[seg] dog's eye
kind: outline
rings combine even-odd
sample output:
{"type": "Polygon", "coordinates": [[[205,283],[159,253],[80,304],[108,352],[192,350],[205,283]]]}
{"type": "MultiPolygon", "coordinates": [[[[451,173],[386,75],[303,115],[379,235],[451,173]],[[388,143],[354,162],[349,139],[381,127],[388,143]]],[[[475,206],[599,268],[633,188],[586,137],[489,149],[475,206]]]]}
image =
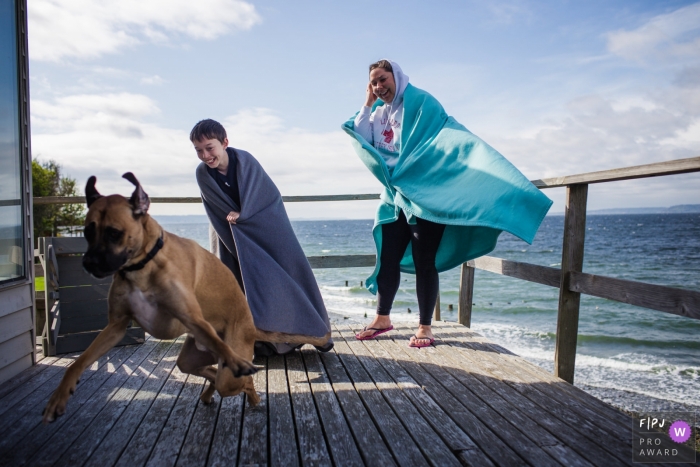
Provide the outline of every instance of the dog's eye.
{"type": "Polygon", "coordinates": [[[105,237],[108,241],[113,242],[118,242],[121,238],[123,236],[123,232],[118,230],[111,227],[107,227],[105,230],[105,237]]]}
{"type": "Polygon", "coordinates": [[[84,228],[84,235],[87,241],[92,243],[95,237],[96,226],[94,222],[92,222],[84,228]]]}

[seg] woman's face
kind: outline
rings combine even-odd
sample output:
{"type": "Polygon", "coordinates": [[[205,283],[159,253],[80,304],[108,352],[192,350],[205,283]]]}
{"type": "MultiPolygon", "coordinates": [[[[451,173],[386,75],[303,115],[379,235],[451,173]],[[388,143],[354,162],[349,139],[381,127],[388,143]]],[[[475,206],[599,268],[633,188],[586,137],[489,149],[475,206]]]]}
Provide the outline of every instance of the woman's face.
{"type": "Polygon", "coordinates": [[[393,73],[387,71],[382,68],[375,68],[370,73],[370,83],[372,87],[372,90],[376,96],[387,104],[391,104],[394,98],[396,90],[396,86],[393,73]]]}
{"type": "Polygon", "coordinates": [[[209,167],[213,169],[217,168],[219,166],[223,159],[227,160],[228,156],[226,152],[226,148],[228,145],[228,141],[226,137],[223,143],[215,139],[206,139],[194,142],[194,147],[197,153],[198,158],[202,161],[209,167]]]}

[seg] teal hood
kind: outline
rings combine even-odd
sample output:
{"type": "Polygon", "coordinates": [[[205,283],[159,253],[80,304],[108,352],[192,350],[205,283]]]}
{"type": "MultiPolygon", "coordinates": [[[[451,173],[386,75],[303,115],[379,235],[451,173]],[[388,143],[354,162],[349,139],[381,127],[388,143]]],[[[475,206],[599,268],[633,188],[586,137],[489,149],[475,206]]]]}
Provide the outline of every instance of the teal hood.
{"type": "MultiPolygon", "coordinates": [[[[397,163],[391,172],[378,152],[370,143],[354,131],[354,116],[342,125],[343,130],[351,136],[353,145],[361,160],[384,187],[376,214],[373,234],[377,249],[377,264],[374,272],[367,280],[367,288],[376,294],[376,275],[379,271],[382,241],[380,225],[396,221],[402,209],[410,223],[415,223],[415,217],[447,225],[436,258],[436,268],[441,272],[493,251],[501,231],[507,231],[527,242],[531,243],[552,202],[503,156],[447,114],[440,103],[429,93],[408,84],[403,94],[404,111],[401,138],[401,147],[397,163]]],[[[402,272],[415,273],[410,244],[401,262],[402,272]]],[[[384,103],[377,101],[375,107],[384,103]]]]}

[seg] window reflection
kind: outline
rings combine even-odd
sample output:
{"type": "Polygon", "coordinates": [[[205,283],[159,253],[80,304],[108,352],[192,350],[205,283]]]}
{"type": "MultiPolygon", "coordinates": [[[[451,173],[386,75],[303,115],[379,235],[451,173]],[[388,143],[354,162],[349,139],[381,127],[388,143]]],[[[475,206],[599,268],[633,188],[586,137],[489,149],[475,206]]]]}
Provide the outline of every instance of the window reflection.
{"type": "Polygon", "coordinates": [[[1,1],[0,6],[0,78],[0,283],[24,276],[24,255],[22,202],[21,143],[19,125],[18,53],[15,8],[15,1],[1,1]]]}

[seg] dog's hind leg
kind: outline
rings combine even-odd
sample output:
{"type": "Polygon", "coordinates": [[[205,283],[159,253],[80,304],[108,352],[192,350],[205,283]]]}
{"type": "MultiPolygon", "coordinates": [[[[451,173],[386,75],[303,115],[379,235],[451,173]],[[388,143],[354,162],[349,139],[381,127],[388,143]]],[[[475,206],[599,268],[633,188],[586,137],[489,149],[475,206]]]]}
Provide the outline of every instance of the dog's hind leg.
{"type": "Polygon", "coordinates": [[[206,378],[209,382],[207,389],[201,394],[200,399],[206,404],[210,404],[215,388],[215,384],[217,373],[216,367],[211,366],[216,364],[217,360],[213,353],[206,351],[202,351],[197,348],[194,337],[188,336],[185,341],[178,357],[177,366],[183,373],[192,374],[206,378]]]}

